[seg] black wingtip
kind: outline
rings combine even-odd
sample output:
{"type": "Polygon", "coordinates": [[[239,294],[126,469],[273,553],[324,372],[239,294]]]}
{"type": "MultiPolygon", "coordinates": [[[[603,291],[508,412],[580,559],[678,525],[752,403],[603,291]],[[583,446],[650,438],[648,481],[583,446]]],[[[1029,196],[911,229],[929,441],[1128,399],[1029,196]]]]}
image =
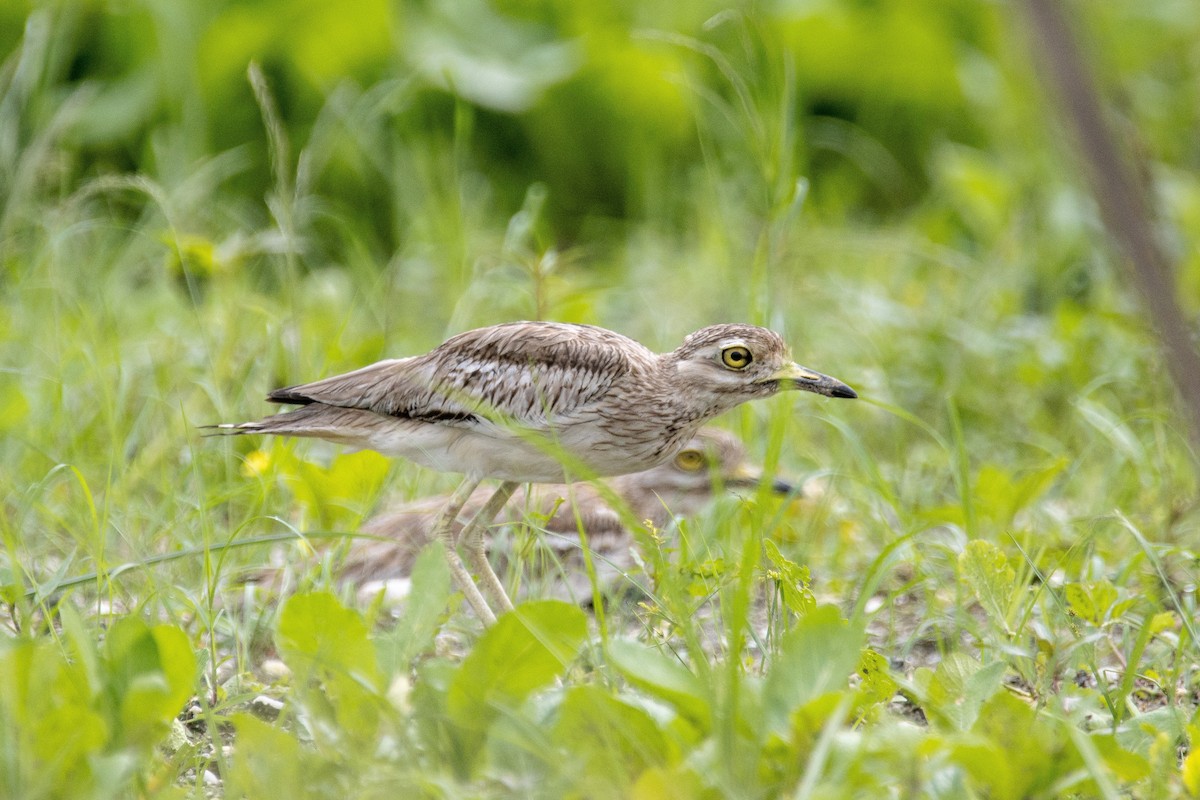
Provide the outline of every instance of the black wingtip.
{"type": "Polygon", "coordinates": [[[298,405],[309,405],[315,402],[312,398],[294,391],[298,387],[286,387],[271,391],[266,398],[268,402],[283,404],[298,405]]]}

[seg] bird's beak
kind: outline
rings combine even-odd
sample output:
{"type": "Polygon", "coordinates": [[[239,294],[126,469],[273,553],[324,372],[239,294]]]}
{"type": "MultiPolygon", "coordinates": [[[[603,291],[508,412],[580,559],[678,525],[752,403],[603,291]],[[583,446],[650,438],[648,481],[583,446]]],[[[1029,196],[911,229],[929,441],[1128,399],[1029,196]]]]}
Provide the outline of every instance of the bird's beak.
{"type": "Polygon", "coordinates": [[[807,391],[831,397],[853,399],[859,395],[850,387],[836,378],[811,370],[798,364],[791,363],[775,374],[768,380],[779,381],[781,389],[793,389],[807,391]]]}
{"type": "MultiPolygon", "coordinates": [[[[729,488],[758,488],[764,481],[761,472],[744,466],[739,468],[725,479],[725,486],[729,488]]],[[[791,483],[785,480],[776,478],[769,482],[772,493],[780,495],[789,495],[797,488],[791,483]]]]}

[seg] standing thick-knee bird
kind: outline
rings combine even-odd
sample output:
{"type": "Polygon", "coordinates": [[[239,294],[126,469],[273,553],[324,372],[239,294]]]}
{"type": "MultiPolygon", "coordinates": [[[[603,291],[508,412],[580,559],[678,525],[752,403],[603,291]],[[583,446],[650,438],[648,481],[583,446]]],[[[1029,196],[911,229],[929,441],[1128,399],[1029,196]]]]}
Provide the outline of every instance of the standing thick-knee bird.
{"type": "Polygon", "coordinates": [[[466,474],[441,513],[435,531],[445,544],[454,582],[486,624],[496,617],[457,554],[453,522],[483,478],[501,479],[500,486],[458,537],[487,594],[502,612],[512,604],[487,560],[482,534],[522,482],[559,483],[643,471],[669,460],[708,421],[744,402],[794,388],[841,399],[858,396],[847,384],[792,362],[783,339],[771,330],[744,324],[716,324],[690,334],[675,351],[659,355],[629,338],[596,326],[543,322],[513,322],[460,333],[425,355],[382,361],[349,373],[271,392],[267,400],[301,407],[257,421],[215,426],[234,434],[263,433],[320,438],[404,458],[435,470],[466,474]]]}

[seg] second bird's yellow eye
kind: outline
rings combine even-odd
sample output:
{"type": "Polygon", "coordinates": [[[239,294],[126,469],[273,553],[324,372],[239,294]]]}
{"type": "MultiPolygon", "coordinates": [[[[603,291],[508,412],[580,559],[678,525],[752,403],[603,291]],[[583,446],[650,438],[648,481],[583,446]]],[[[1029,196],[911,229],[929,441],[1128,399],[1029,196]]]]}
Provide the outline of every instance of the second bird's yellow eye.
{"type": "Polygon", "coordinates": [[[738,345],[728,347],[722,350],[721,355],[722,361],[724,365],[732,369],[739,370],[743,369],[752,362],[753,357],[749,349],[743,346],[738,345]]]}
{"type": "Polygon", "coordinates": [[[675,458],[675,463],[677,467],[686,471],[691,472],[697,471],[705,466],[706,460],[703,453],[697,450],[689,449],[680,452],[675,458]]]}

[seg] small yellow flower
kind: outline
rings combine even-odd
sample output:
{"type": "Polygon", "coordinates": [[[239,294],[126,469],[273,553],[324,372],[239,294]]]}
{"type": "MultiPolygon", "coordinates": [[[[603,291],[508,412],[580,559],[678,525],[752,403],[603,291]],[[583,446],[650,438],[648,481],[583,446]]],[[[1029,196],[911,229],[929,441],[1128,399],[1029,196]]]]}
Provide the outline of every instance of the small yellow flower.
{"type": "Polygon", "coordinates": [[[271,466],[272,462],[272,458],[270,453],[264,450],[259,449],[252,452],[247,455],[243,463],[241,471],[243,476],[248,478],[255,477],[259,477],[265,474],[271,466]]]}

